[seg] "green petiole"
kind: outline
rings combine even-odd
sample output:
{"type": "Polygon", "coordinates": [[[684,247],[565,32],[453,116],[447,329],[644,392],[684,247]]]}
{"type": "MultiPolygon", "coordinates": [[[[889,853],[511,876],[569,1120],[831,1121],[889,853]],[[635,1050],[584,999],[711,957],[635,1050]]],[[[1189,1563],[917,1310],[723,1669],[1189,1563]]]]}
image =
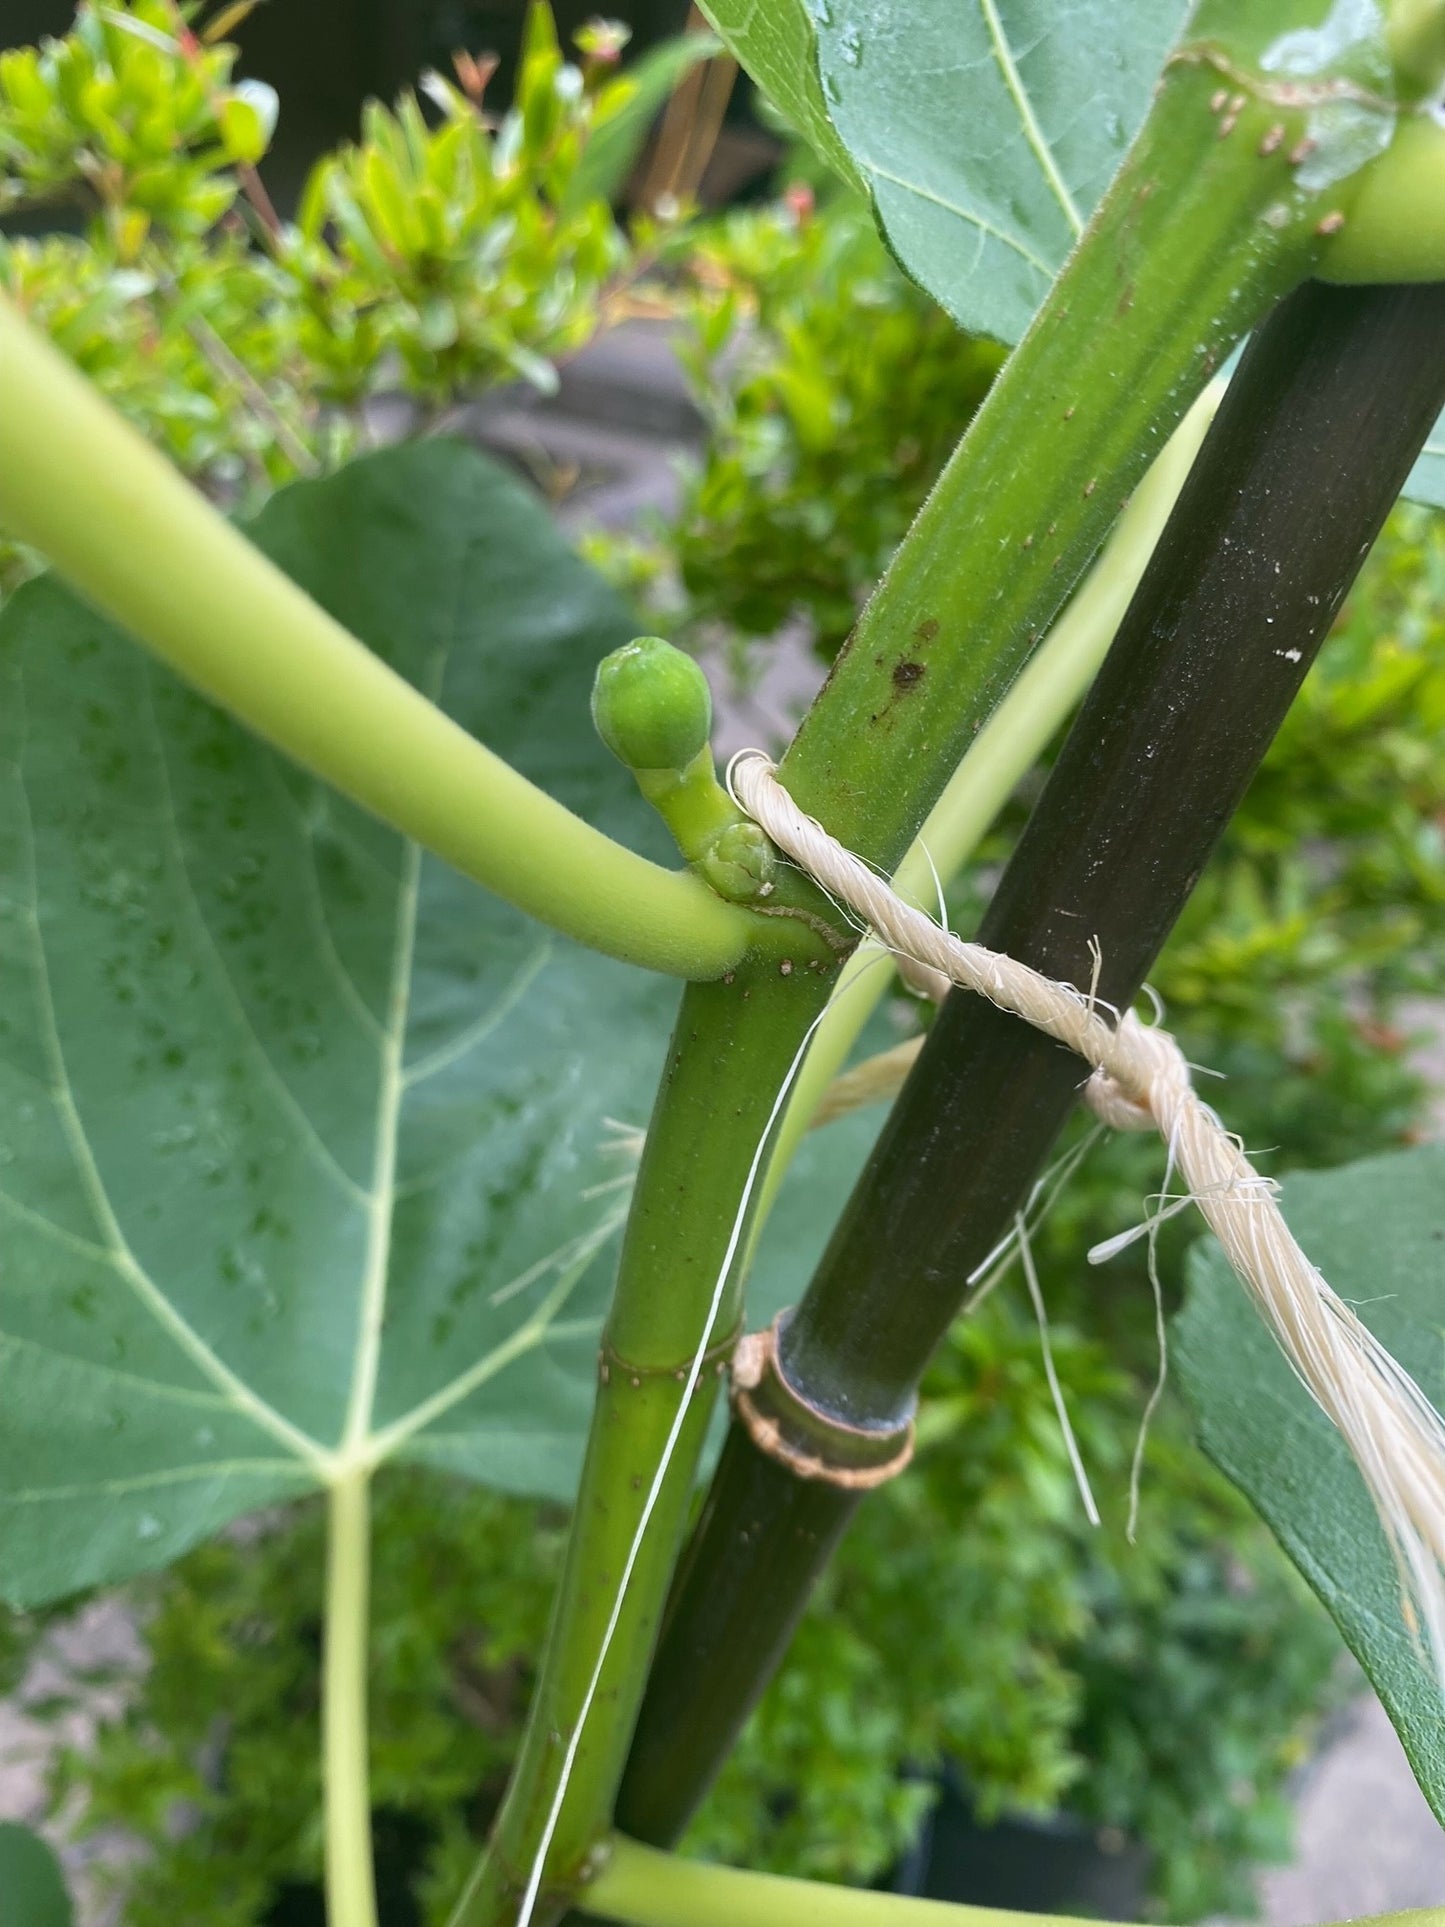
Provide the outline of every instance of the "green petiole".
{"type": "Polygon", "coordinates": [[[753,942],[770,943],[775,928],[722,900],[696,876],[652,864],[591,827],[509,767],[364,647],[270,562],[131,428],[73,368],[0,297],[0,518],[19,538],[40,550],[77,589],[197,688],[315,774],[485,887],[579,942],[640,965],[688,978],[711,979],[736,965],[753,942]]]}

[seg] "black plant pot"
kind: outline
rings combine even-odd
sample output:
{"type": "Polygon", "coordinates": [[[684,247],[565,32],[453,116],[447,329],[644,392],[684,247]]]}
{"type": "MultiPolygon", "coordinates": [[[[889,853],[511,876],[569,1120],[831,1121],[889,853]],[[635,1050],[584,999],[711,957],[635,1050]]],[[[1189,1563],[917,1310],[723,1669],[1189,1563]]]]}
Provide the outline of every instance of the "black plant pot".
{"type": "Polygon", "coordinates": [[[1081,1911],[1106,1920],[1135,1921],[1143,1919],[1147,1904],[1148,1853],[1145,1849],[1111,1829],[1096,1829],[1073,1815],[1007,1817],[989,1824],[979,1820],[963,1786],[952,1771],[944,1771],[937,1804],[925,1822],[915,1847],[889,1883],[895,1892],[948,1901],[1032,1911],[1081,1911]]]}

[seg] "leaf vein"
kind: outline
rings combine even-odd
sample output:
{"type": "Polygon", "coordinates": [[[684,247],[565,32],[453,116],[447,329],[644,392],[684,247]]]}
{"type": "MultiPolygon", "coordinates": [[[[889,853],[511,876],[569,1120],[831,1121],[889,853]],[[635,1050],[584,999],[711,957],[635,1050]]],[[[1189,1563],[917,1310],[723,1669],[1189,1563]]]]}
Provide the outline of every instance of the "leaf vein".
{"type": "MultiPolygon", "coordinates": [[[[419,907],[422,853],[418,844],[408,841],[403,844],[403,866],[398,897],[380,1081],[369,1212],[367,1255],[363,1274],[355,1356],[339,1455],[343,1461],[360,1456],[371,1432],[380,1368],[389,1280],[390,1253],[397,1193],[396,1168],[400,1116],[406,1090],[403,1068],[419,907]]],[[[459,631],[465,588],[465,566],[460,568],[447,641],[437,649],[425,694],[434,702],[439,702],[449,657],[459,631]]]]}
{"type": "Polygon", "coordinates": [[[178,1386],[141,1374],[133,1373],[96,1361],[84,1359],[45,1342],[0,1330],[0,1351],[27,1351],[52,1359],[87,1375],[106,1379],[169,1401],[228,1410],[237,1410],[232,1400],[220,1391],[178,1386]]]}
{"type": "Polygon", "coordinates": [[[77,1105],[59,1031],[38,904],[37,858],[34,822],[23,770],[20,779],[21,824],[29,868],[39,1036],[57,1085],[55,1103],[78,1177],[112,1257],[112,1261],[143,1306],[218,1388],[232,1397],[252,1421],[312,1466],[323,1456],[321,1447],[260,1397],[225,1363],[140,1265],[126,1240],[104,1184],[77,1105]]]}
{"type": "Polygon", "coordinates": [[[333,1181],[365,1205],[368,1193],[339,1162],[266,1049],[212,931],[191,876],[172,791],[166,747],[155,706],[153,684],[147,676],[147,705],[166,807],[163,813],[179,880],[213,967],[213,976],[255,1052],[261,1066],[281,1102],[300,1129],[302,1140],[333,1181]]]}
{"type": "Polygon", "coordinates": [[[965,208],[935,191],[887,168],[877,161],[866,159],[862,163],[869,173],[959,218],[975,228],[982,237],[995,240],[1016,253],[1043,276],[1046,282],[1052,280],[1054,269],[1015,236],[991,222],[973,210],[965,208]]]}
{"type": "Polygon", "coordinates": [[[255,1459],[216,1460],[197,1465],[163,1469],[152,1473],[123,1478],[40,1487],[19,1488],[0,1495],[0,1509],[41,1504],[67,1499],[84,1499],[100,1496],[117,1497],[207,1478],[228,1478],[236,1474],[257,1472],[280,1473],[293,1477],[303,1476],[303,1470],[294,1459],[255,1459]]]}
{"type": "MultiPolygon", "coordinates": [[[[546,1338],[595,1255],[624,1221],[625,1213],[613,1213],[604,1218],[591,1233],[569,1241],[551,1255],[551,1262],[562,1265],[556,1284],[527,1320],[484,1357],[373,1436],[369,1456],[376,1465],[399,1450],[406,1442],[546,1338]]],[[[542,1264],[520,1275],[525,1279],[540,1273],[542,1264]]]]}
{"type": "Polygon", "coordinates": [[[1026,140],[1038,163],[1046,182],[1062,210],[1075,237],[1082,231],[1082,219],[1035,113],[1005,31],[996,0],[979,0],[999,71],[1018,111],[1026,140]]]}
{"type": "Polygon", "coordinates": [[[491,1035],[525,996],[538,975],[553,955],[551,939],[545,937],[516,970],[511,981],[487,1012],[465,1028],[457,1036],[420,1059],[405,1071],[403,1081],[409,1089],[440,1073],[491,1035]]]}
{"type": "MultiPolygon", "coordinates": [[[[103,1263],[114,1269],[118,1268],[115,1251],[106,1245],[74,1233],[28,1205],[8,1191],[0,1190],[0,1209],[31,1226],[41,1233],[92,1261],[103,1263]]],[[[58,1109],[63,1095],[57,1091],[54,1095],[58,1109]]]]}
{"type": "Polygon", "coordinates": [[[266,763],[271,779],[292,819],[302,843],[304,888],[316,935],[320,957],[352,1014],[378,1045],[384,1047],[386,1035],[385,1028],[366,1001],[342,958],[327,914],[316,857],[315,828],[296,807],[284,784],[275,756],[267,756],[266,763]]]}

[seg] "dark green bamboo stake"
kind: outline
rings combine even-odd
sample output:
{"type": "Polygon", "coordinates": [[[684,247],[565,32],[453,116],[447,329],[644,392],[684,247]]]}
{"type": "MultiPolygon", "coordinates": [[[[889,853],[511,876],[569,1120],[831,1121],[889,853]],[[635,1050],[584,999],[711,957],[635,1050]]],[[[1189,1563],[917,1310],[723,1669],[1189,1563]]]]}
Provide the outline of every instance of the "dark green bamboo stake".
{"type": "MultiPolygon", "coordinates": [[[[1091,937],[1102,946],[1101,996],[1122,1007],[1133,998],[1279,724],[1445,398],[1445,287],[1339,290],[1310,284],[1282,305],[1248,351],[1116,641],[985,918],[980,940],[1054,976],[1089,983],[1091,937]]],[[[950,996],[801,1304],[780,1332],[780,1372],[755,1394],[799,1449],[822,1453],[846,1474],[886,1455],[908,1427],[921,1371],[964,1297],[968,1277],[1007,1230],[1037,1168],[1076,1099],[1084,1068],[1063,1048],[975,996],[950,996]]],[[[851,1517],[861,1493],[818,1478],[802,1479],[756,1446],[735,1419],[699,1526],[679,1570],[617,1808],[619,1828],[652,1844],[679,1835],[780,1658],[817,1574],[851,1517]]]]}

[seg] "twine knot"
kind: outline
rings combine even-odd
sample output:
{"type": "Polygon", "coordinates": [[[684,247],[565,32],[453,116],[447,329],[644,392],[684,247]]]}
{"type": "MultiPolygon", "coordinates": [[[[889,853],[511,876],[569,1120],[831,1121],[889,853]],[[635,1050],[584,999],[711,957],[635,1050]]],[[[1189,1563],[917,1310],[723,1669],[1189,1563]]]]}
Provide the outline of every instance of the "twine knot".
{"type": "Polygon", "coordinates": [[[1166,1127],[1162,1122],[1177,1109],[1185,1091],[1193,1094],[1189,1067],[1175,1039],[1159,1027],[1145,1024],[1135,1011],[1126,1011],[1114,1031],[1114,1044],[1107,1061],[1096,1064],[1082,1092],[1084,1102],[1101,1122],[1117,1130],[1154,1132],[1166,1127]]]}

